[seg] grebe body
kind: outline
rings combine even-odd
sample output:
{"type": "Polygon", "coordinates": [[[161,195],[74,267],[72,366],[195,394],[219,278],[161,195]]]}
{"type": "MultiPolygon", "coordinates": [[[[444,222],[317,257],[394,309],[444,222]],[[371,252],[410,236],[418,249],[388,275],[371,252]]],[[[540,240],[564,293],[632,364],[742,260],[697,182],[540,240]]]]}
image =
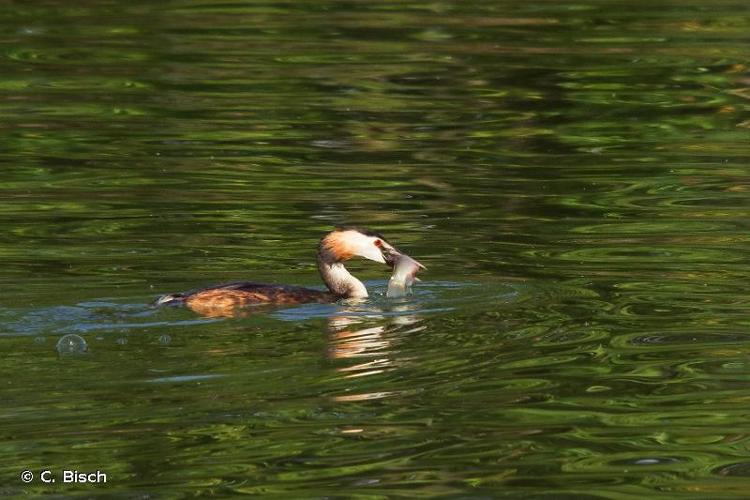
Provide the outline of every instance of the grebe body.
{"type": "Polygon", "coordinates": [[[198,314],[213,316],[234,315],[237,309],[253,305],[286,305],[308,303],[328,303],[347,298],[365,298],[369,295],[364,284],[348,272],[343,262],[357,255],[392,267],[396,261],[402,254],[378,233],[358,228],[344,227],[330,232],[322,238],[318,247],[317,262],[320,274],[328,289],[327,292],[296,286],[265,284],[250,282],[237,282],[209,287],[182,293],[168,294],[158,298],[154,305],[184,305],[198,314]]]}

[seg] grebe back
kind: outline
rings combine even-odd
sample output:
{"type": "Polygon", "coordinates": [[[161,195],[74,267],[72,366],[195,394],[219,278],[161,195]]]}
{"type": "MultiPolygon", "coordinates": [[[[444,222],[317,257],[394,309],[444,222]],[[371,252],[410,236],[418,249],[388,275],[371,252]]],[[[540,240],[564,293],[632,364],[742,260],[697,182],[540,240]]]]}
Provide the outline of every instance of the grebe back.
{"type": "Polygon", "coordinates": [[[329,291],[327,292],[296,286],[265,284],[250,282],[238,282],[208,287],[187,292],[163,295],[156,301],[154,305],[183,305],[200,314],[210,316],[234,315],[235,309],[251,305],[274,304],[329,303],[344,298],[367,298],[368,294],[365,285],[348,271],[343,263],[356,255],[391,267],[402,254],[381,235],[364,229],[351,227],[342,227],[328,233],[320,241],[317,254],[317,263],[320,274],[329,291]]]}

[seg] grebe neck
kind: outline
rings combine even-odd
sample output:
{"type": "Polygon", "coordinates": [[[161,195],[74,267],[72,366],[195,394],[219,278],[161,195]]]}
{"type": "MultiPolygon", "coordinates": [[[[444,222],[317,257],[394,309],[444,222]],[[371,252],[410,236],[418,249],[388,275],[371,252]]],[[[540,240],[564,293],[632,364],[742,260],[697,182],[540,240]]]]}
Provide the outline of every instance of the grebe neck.
{"type": "Polygon", "coordinates": [[[335,295],[345,298],[364,298],[368,297],[368,293],[364,284],[350,273],[341,262],[328,260],[323,254],[319,253],[317,258],[319,271],[323,280],[330,291],[335,295]]]}

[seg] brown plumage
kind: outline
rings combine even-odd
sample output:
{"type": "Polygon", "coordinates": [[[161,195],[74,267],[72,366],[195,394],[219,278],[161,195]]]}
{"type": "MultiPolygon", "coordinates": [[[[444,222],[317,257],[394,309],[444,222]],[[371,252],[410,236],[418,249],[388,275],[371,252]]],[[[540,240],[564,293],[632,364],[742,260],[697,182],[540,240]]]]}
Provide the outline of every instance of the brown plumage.
{"type": "Polygon", "coordinates": [[[392,266],[396,259],[401,254],[379,234],[357,228],[345,227],[336,229],[322,238],[318,248],[317,261],[321,276],[328,288],[329,292],[294,286],[262,284],[251,282],[240,282],[214,286],[183,293],[165,295],[156,300],[156,305],[184,305],[199,314],[206,316],[234,316],[240,309],[256,305],[288,305],[306,303],[330,303],[342,298],[360,298],[367,297],[367,291],[364,285],[347,271],[342,262],[355,256],[359,256],[392,266]]]}
{"type": "Polygon", "coordinates": [[[235,314],[238,309],[256,305],[274,304],[283,305],[290,305],[315,302],[324,303],[334,302],[338,298],[330,293],[301,287],[259,284],[255,283],[237,283],[199,290],[185,295],[182,301],[188,308],[204,316],[230,316],[235,314]]]}

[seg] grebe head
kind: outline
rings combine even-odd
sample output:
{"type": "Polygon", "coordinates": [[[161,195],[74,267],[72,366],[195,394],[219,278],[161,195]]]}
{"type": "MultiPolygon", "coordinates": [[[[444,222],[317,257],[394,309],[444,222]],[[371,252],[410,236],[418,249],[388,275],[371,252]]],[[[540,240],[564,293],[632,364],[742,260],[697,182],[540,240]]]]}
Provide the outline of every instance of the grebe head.
{"type": "Polygon", "coordinates": [[[341,227],[329,233],[320,241],[320,254],[330,262],[341,262],[356,256],[360,256],[376,262],[386,264],[392,267],[401,253],[380,234],[359,228],[347,227],[341,227]]]}
{"type": "Polygon", "coordinates": [[[318,253],[318,267],[324,281],[331,292],[339,297],[352,298],[364,298],[369,295],[364,284],[347,271],[342,262],[355,256],[359,256],[388,265],[392,268],[397,264],[402,254],[381,235],[367,230],[351,227],[341,227],[327,234],[321,240],[318,253]]]}

